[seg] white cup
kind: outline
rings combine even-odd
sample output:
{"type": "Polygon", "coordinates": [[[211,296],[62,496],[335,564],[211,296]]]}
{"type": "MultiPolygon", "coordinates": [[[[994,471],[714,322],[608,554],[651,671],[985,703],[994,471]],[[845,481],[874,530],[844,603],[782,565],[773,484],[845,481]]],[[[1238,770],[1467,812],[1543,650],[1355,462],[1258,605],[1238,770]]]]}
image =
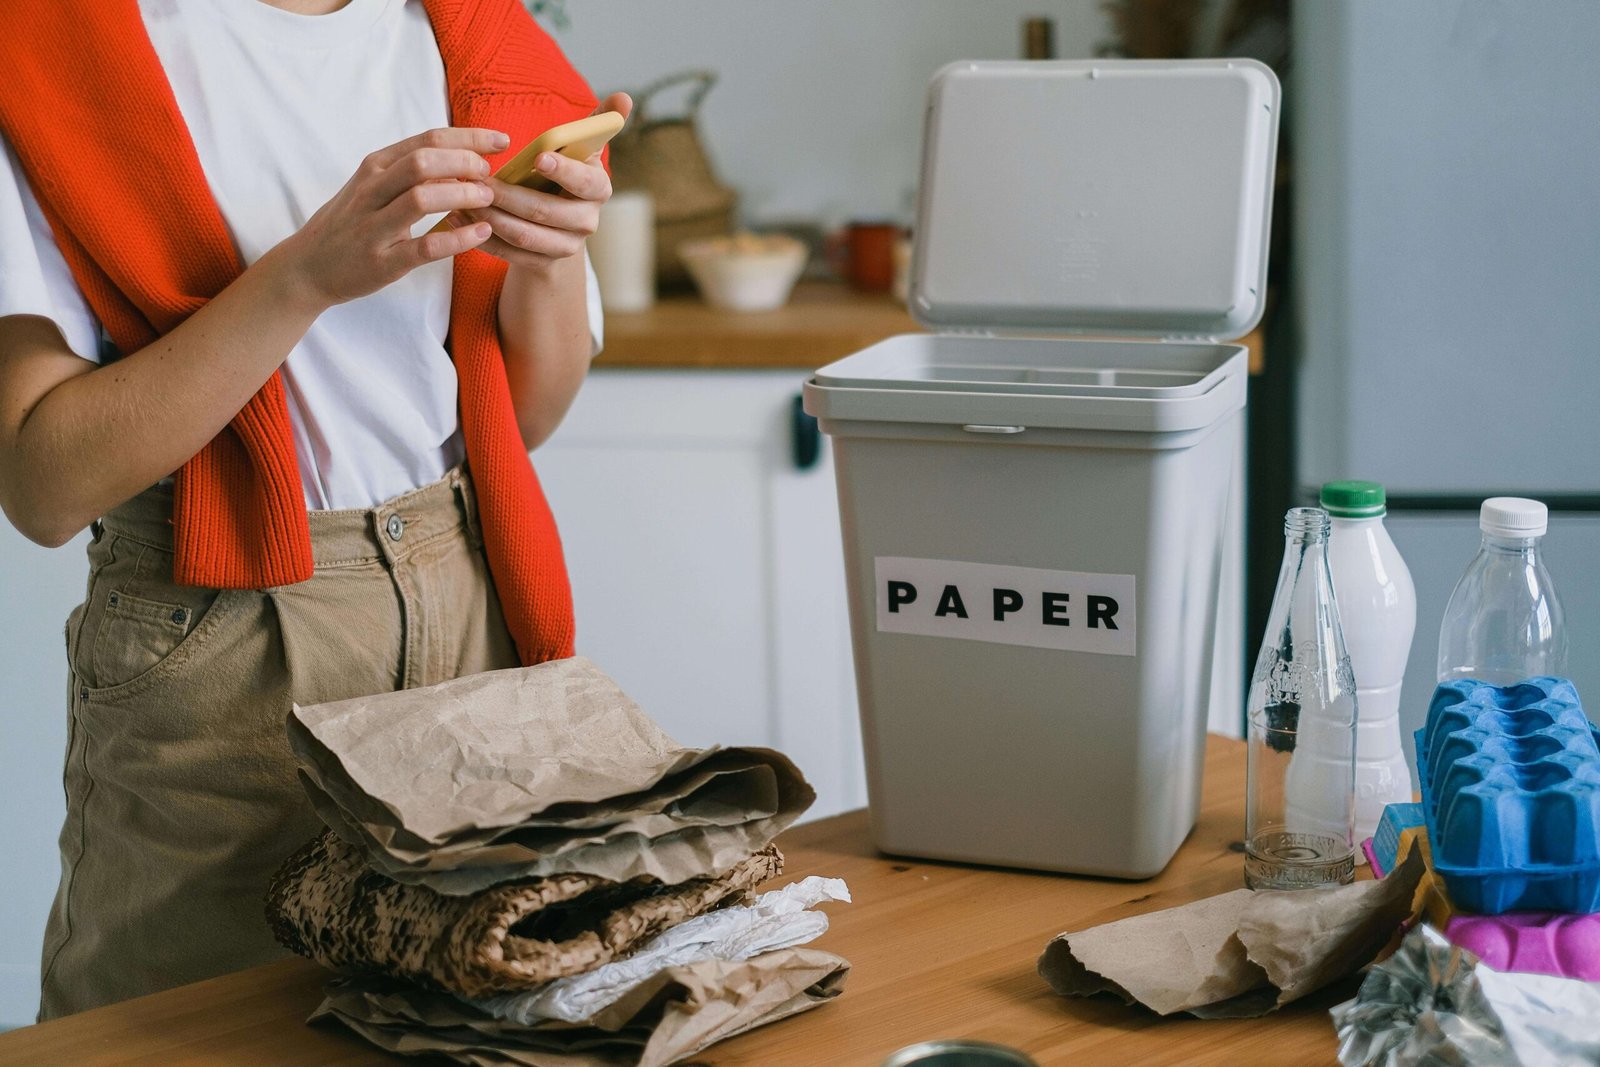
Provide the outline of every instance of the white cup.
{"type": "Polygon", "coordinates": [[[642,191],[616,192],[601,209],[597,230],[588,240],[588,249],[597,277],[605,310],[618,312],[640,311],[651,307],[655,298],[655,240],[653,202],[649,193],[642,191]]]}
{"type": "Polygon", "coordinates": [[[894,270],[891,290],[895,298],[903,304],[909,303],[909,281],[913,251],[912,238],[904,233],[896,237],[893,248],[893,262],[894,270]]]}

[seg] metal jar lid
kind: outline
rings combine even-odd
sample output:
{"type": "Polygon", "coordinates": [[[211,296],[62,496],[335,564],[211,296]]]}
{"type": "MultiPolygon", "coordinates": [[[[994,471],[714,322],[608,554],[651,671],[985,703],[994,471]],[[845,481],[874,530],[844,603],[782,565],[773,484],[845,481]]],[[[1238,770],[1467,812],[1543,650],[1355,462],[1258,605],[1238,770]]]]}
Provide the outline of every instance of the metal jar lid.
{"type": "Polygon", "coordinates": [[[994,1043],[968,1040],[934,1040],[905,1047],[893,1052],[881,1067],[988,1067],[1037,1067],[1036,1062],[1019,1050],[994,1043]]]}

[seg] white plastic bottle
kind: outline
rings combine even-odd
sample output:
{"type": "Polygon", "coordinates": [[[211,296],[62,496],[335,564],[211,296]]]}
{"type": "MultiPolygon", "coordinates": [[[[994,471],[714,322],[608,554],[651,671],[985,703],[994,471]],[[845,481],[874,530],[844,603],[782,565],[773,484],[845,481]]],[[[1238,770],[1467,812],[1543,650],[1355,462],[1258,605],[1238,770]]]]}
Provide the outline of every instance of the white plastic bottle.
{"type": "Polygon", "coordinates": [[[1469,677],[1502,687],[1540,676],[1565,676],[1567,645],[1562,605],[1541,558],[1540,545],[1548,525],[1548,510],[1542,502],[1523,498],[1500,497],[1484,500],[1480,510],[1481,547],[1452,592],[1441,626],[1438,665],[1439,682],[1469,677]]]}
{"type": "Polygon", "coordinates": [[[1404,753],[1399,718],[1401,690],[1416,623],[1416,597],[1410,573],[1383,524],[1387,499],[1382,485],[1364,481],[1335,481],[1322,486],[1320,501],[1332,520],[1328,556],[1345,642],[1355,676],[1359,713],[1356,747],[1355,836],[1358,842],[1373,835],[1386,804],[1410,802],[1414,788],[1404,753]]]}

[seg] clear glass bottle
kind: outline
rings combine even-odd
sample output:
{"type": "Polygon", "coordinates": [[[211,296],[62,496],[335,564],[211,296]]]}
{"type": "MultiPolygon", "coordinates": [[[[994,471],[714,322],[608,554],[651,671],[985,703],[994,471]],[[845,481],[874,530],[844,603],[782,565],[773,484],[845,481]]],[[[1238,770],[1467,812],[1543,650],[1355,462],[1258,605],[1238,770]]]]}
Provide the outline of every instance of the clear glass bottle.
{"type": "Polygon", "coordinates": [[[1297,889],[1350,883],[1354,878],[1354,823],[1357,716],[1355,680],[1341,630],[1327,554],[1330,525],[1328,513],[1320,508],[1290,509],[1285,518],[1285,554],[1248,698],[1249,735],[1247,773],[1246,884],[1254,889],[1297,889]]]}
{"type": "Polygon", "coordinates": [[[1548,527],[1548,509],[1539,501],[1521,498],[1490,498],[1480,508],[1481,546],[1453,590],[1441,624],[1437,673],[1439,682],[1470,678],[1506,687],[1539,676],[1565,676],[1567,645],[1562,605],[1542,560],[1539,547],[1548,527]]]}

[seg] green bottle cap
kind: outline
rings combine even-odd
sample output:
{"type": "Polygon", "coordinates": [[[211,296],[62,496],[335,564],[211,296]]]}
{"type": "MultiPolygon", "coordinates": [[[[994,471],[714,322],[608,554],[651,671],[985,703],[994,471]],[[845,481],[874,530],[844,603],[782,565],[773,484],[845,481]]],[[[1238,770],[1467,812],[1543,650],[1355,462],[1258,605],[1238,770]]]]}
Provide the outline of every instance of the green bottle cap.
{"type": "Polygon", "coordinates": [[[1383,516],[1386,512],[1386,499],[1384,487],[1380,484],[1368,481],[1344,480],[1323,484],[1320,495],[1320,504],[1332,516],[1346,518],[1367,518],[1383,516]]]}

